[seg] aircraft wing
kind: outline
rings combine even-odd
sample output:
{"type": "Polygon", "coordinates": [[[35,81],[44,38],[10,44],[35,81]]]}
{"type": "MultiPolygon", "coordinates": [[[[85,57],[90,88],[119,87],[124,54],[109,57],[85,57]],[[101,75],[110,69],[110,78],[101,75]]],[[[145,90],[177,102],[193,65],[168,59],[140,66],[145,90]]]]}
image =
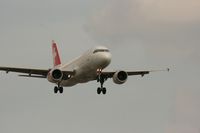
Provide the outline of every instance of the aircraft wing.
{"type": "MultiPolygon", "coordinates": [[[[13,72],[14,72],[26,74],[28,75],[18,75],[24,77],[29,77],[42,78],[46,78],[48,74],[51,70],[52,69],[40,69],[24,68],[8,67],[0,67],[0,71],[5,71],[6,73],[13,72]]],[[[72,71],[61,71],[64,73],[68,75],[73,75],[74,72],[72,71]]]]}
{"type": "MultiPolygon", "coordinates": [[[[143,76],[152,72],[163,71],[169,71],[169,68],[168,68],[164,70],[158,70],[144,71],[124,71],[129,75],[127,76],[141,75],[143,78],[143,76]]],[[[112,78],[113,76],[116,72],[117,71],[112,71],[108,72],[102,72],[103,75],[108,78],[112,78]]]]}

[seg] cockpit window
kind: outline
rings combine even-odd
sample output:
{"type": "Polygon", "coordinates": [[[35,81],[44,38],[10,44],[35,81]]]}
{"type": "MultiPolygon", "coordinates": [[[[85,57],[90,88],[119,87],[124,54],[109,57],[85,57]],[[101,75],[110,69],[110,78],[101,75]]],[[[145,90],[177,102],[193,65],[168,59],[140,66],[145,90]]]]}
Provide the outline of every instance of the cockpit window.
{"type": "Polygon", "coordinates": [[[96,49],[96,51],[95,49],[93,53],[102,52],[109,52],[109,50],[107,49],[96,49]]]}

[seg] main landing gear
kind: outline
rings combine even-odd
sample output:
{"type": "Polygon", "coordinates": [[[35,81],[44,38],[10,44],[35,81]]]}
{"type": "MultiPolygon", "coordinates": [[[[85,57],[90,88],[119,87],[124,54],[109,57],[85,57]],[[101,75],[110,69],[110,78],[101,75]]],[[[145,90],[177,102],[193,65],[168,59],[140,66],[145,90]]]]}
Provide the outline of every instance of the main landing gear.
{"type": "Polygon", "coordinates": [[[61,87],[58,83],[58,86],[55,86],[54,89],[54,93],[56,93],[60,92],[62,95],[63,91],[63,87],[61,87]]]}
{"type": "Polygon", "coordinates": [[[101,92],[105,95],[107,90],[106,89],[105,87],[98,87],[97,92],[97,94],[101,94],[101,92]]]}
{"type": "Polygon", "coordinates": [[[97,82],[100,82],[101,87],[98,87],[97,90],[97,94],[101,94],[101,93],[105,95],[107,91],[105,87],[103,87],[104,82],[108,79],[103,75],[101,73],[102,69],[98,69],[97,72],[97,76],[98,74],[97,78],[97,82]]]}

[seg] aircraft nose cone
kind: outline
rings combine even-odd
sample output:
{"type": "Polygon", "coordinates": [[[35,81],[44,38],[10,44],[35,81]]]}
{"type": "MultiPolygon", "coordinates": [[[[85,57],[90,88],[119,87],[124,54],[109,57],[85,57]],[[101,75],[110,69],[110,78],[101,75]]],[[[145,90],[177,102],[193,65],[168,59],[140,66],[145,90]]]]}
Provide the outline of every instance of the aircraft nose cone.
{"type": "Polygon", "coordinates": [[[109,65],[111,61],[111,54],[109,53],[107,53],[103,55],[103,64],[105,67],[109,65]]]}
{"type": "Polygon", "coordinates": [[[110,64],[111,60],[111,54],[109,53],[107,53],[106,56],[107,63],[110,64]]]}

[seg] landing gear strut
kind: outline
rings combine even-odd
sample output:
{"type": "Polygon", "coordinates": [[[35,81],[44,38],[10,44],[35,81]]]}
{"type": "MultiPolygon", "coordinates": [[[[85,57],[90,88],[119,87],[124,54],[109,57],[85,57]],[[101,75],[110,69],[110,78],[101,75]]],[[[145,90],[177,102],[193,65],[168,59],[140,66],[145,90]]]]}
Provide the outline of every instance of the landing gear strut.
{"type": "Polygon", "coordinates": [[[54,93],[58,93],[58,90],[62,95],[63,91],[63,87],[61,87],[58,83],[58,86],[55,86],[54,89],[54,93]]]}
{"type": "Polygon", "coordinates": [[[104,82],[108,79],[107,78],[101,74],[101,68],[100,70],[96,72],[98,72],[97,75],[98,73],[97,82],[100,82],[101,87],[98,87],[97,90],[97,94],[101,94],[101,92],[105,95],[107,91],[105,87],[103,87],[104,82]]]}

